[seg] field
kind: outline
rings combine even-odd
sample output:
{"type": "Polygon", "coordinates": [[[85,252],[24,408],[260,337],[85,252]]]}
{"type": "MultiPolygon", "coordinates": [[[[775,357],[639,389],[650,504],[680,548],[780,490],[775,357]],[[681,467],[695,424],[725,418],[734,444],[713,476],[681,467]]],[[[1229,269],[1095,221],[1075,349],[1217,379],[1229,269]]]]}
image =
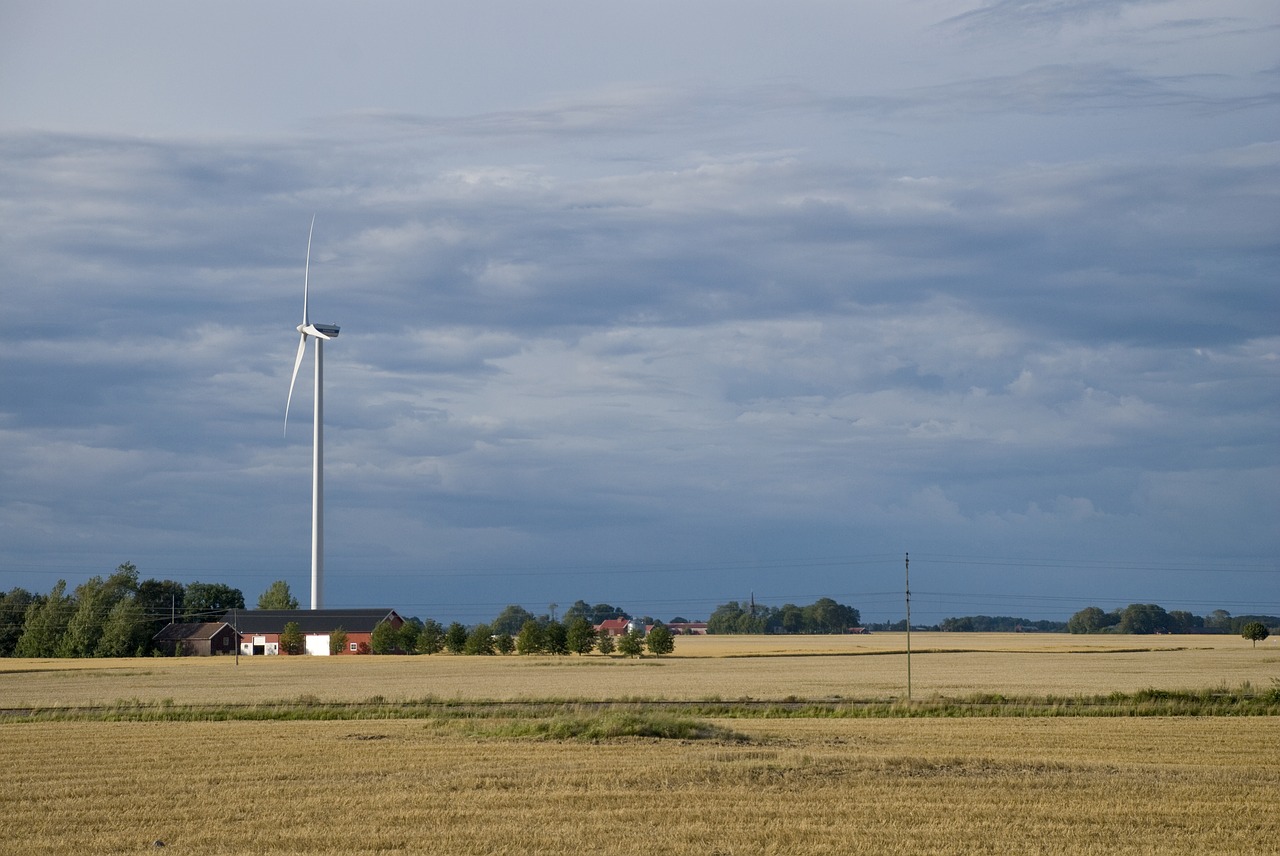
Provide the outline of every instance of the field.
{"type": "MultiPolygon", "coordinates": [[[[868,637],[680,639],[675,657],[636,661],[583,658],[296,658],[76,661],[0,662],[0,707],[83,713],[70,721],[0,718],[0,745],[13,781],[0,795],[0,853],[153,853],[161,840],[167,853],[629,853],[650,849],[679,854],[842,853],[1194,853],[1280,852],[1273,804],[1280,781],[1280,716],[908,717],[900,701],[897,715],[874,718],[781,717],[729,714],[703,722],[717,730],[694,736],[574,736],[573,728],[627,716],[660,720],[659,700],[769,700],[901,700],[906,693],[902,635],[868,637]],[[279,710],[368,701],[433,700],[438,710],[414,719],[249,719],[163,721],[95,712],[100,707],[158,713],[190,706],[278,705],[279,710]],[[533,705],[450,712],[450,703],[555,700],[536,712],[533,705]],[[622,713],[577,702],[630,699],[622,713]],[[531,719],[550,728],[542,737],[527,731],[531,719]]],[[[912,634],[915,704],[978,693],[1029,696],[1241,687],[1270,692],[1280,678],[1280,648],[1227,637],[1106,637],[912,634]]]]}

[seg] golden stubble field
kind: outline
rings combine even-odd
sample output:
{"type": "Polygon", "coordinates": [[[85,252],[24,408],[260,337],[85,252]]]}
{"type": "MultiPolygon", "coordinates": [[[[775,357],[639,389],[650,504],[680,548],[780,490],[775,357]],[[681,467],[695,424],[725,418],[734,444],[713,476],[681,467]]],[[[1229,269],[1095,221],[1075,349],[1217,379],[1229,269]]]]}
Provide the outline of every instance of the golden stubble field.
{"type": "MultiPolygon", "coordinates": [[[[745,740],[538,740],[508,737],[484,723],[459,719],[254,722],[0,722],[0,747],[12,781],[0,793],[0,853],[393,854],[632,853],[653,850],[669,854],[894,853],[1044,853],[1131,854],[1280,852],[1274,798],[1280,785],[1280,719],[1275,717],[721,720],[745,740]]],[[[182,703],[271,701],[306,696],[327,700],[438,698],[867,698],[901,696],[906,678],[901,635],[868,638],[680,640],[676,658],[608,663],[599,658],[293,658],[101,661],[5,661],[0,669],[0,708],[24,704],[84,706],[128,699],[182,703]]],[[[913,634],[913,682],[916,696],[994,692],[1041,694],[1270,684],[1280,676],[1280,651],[1227,637],[1093,638],[913,634]]]]}
{"type": "MultiPolygon", "coordinates": [[[[633,660],[594,656],[477,657],[442,655],[411,657],[308,657],[210,658],[111,660],[0,660],[0,707],[100,705],[122,699],[184,703],[254,703],[312,696],[324,701],[361,701],[377,695],[389,699],[561,699],[610,700],[624,698],[679,700],[898,698],[906,696],[905,637],[901,633],[866,636],[764,637],[681,637],[674,656],[633,660]]],[[[1047,695],[1101,694],[1148,689],[1193,689],[1249,683],[1264,688],[1280,676],[1280,645],[1271,639],[1255,650],[1247,640],[1226,636],[1074,636],[1062,634],[916,634],[912,634],[912,691],[917,698],[988,693],[1047,695]]]]}

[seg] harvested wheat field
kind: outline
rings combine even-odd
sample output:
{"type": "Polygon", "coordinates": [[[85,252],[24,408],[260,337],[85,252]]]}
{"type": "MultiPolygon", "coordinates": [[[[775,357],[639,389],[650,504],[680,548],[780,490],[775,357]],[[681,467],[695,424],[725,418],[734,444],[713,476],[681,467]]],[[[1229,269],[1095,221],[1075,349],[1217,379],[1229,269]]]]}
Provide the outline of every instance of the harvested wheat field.
{"type": "MultiPolygon", "coordinates": [[[[75,706],[134,699],[146,702],[254,703],[307,696],[327,701],[356,701],[378,696],[389,699],[559,699],[612,700],[622,698],[677,700],[896,698],[906,696],[905,637],[900,633],[869,636],[751,637],[680,637],[673,656],[635,660],[597,655],[560,657],[542,656],[297,657],[211,658],[104,660],[9,660],[0,665],[0,707],[75,706]]],[[[1243,638],[1223,636],[1074,636],[1063,634],[918,634],[912,634],[912,685],[915,698],[967,696],[976,693],[1059,695],[1129,692],[1150,688],[1173,690],[1251,684],[1264,687],[1280,676],[1280,647],[1269,641],[1255,650],[1243,638]]]]}
{"type": "Polygon", "coordinates": [[[487,854],[570,853],[628,854],[653,847],[670,854],[847,853],[863,852],[956,854],[982,852],[1134,854],[1275,852],[1274,794],[1280,783],[1280,719],[1224,718],[1169,719],[907,719],[726,722],[746,740],[535,740],[486,735],[487,724],[398,721],[322,722],[123,723],[79,722],[0,725],[0,744],[15,778],[0,796],[0,852],[111,854],[147,851],[163,840],[165,853],[292,854],[414,853],[487,854]]]}
{"type": "Polygon", "coordinates": [[[902,635],[870,637],[680,639],[673,658],[633,660],[585,657],[318,657],[7,661],[0,670],[0,747],[14,781],[0,794],[0,853],[390,854],[623,853],[654,849],[671,854],[886,853],[1276,853],[1274,795],[1280,785],[1280,654],[1230,637],[1098,637],[912,634],[914,704],[906,704],[902,635]],[[1092,697],[1102,714],[1053,703],[1006,715],[1000,706],[974,714],[946,702],[976,694],[1092,697]],[[1255,711],[1253,716],[1166,715],[1122,693],[1200,690],[1191,710],[1255,711]],[[1265,702],[1259,707],[1222,707],[1221,697],[1265,702]],[[855,700],[884,701],[868,719],[855,700]],[[703,702],[672,710],[663,701],[703,702]]]}

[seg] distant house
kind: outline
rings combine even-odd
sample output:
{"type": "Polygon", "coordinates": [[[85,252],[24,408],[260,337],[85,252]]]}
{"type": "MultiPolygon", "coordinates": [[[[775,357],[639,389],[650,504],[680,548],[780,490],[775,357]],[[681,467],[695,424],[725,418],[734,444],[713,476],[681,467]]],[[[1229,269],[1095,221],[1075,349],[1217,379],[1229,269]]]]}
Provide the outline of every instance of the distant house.
{"type": "Polygon", "coordinates": [[[281,654],[280,637],[288,623],[295,621],[304,637],[306,654],[330,655],[330,636],[340,628],[348,637],[341,654],[370,653],[372,632],[381,621],[389,621],[397,630],[405,621],[392,609],[324,609],[319,610],[234,610],[226,613],[222,620],[232,626],[240,638],[240,654],[248,656],[281,654]]]}
{"type": "Polygon", "coordinates": [[[674,634],[679,635],[707,635],[707,622],[673,622],[666,625],[669,630],[674,634]]]}
{"type": "Polygon", "coordinates": [[[616,637],[628,634],[630,619],[624,618],[614,618],[608,619],[595,626],[596,633],[606,632],[610,636],[616,637]]]}
{"type": "Polygon", "coordinates": [[[205,622],[203,623],[170,623],[153,636],[153,641],[158,649],[170,655],[193,656],[207,656],[219,654],[235,654],[236,636],[234,629],[226,622],[205,622]]]}

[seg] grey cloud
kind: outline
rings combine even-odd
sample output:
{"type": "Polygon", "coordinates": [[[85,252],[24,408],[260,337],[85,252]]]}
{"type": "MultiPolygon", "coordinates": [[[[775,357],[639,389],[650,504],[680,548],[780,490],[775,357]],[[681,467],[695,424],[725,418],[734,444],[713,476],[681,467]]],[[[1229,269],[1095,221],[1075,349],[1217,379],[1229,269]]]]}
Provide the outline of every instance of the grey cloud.
{"type": "Polygon", "coordinates": [[[977,8],[946,19],[942,25],[976,31],[989,30],[1059,28],[1067,24],[1079,24],[1099,18],[1114,18],[1127,9],[1162,4],[1167,0],[990,0],[977,8]]]}

